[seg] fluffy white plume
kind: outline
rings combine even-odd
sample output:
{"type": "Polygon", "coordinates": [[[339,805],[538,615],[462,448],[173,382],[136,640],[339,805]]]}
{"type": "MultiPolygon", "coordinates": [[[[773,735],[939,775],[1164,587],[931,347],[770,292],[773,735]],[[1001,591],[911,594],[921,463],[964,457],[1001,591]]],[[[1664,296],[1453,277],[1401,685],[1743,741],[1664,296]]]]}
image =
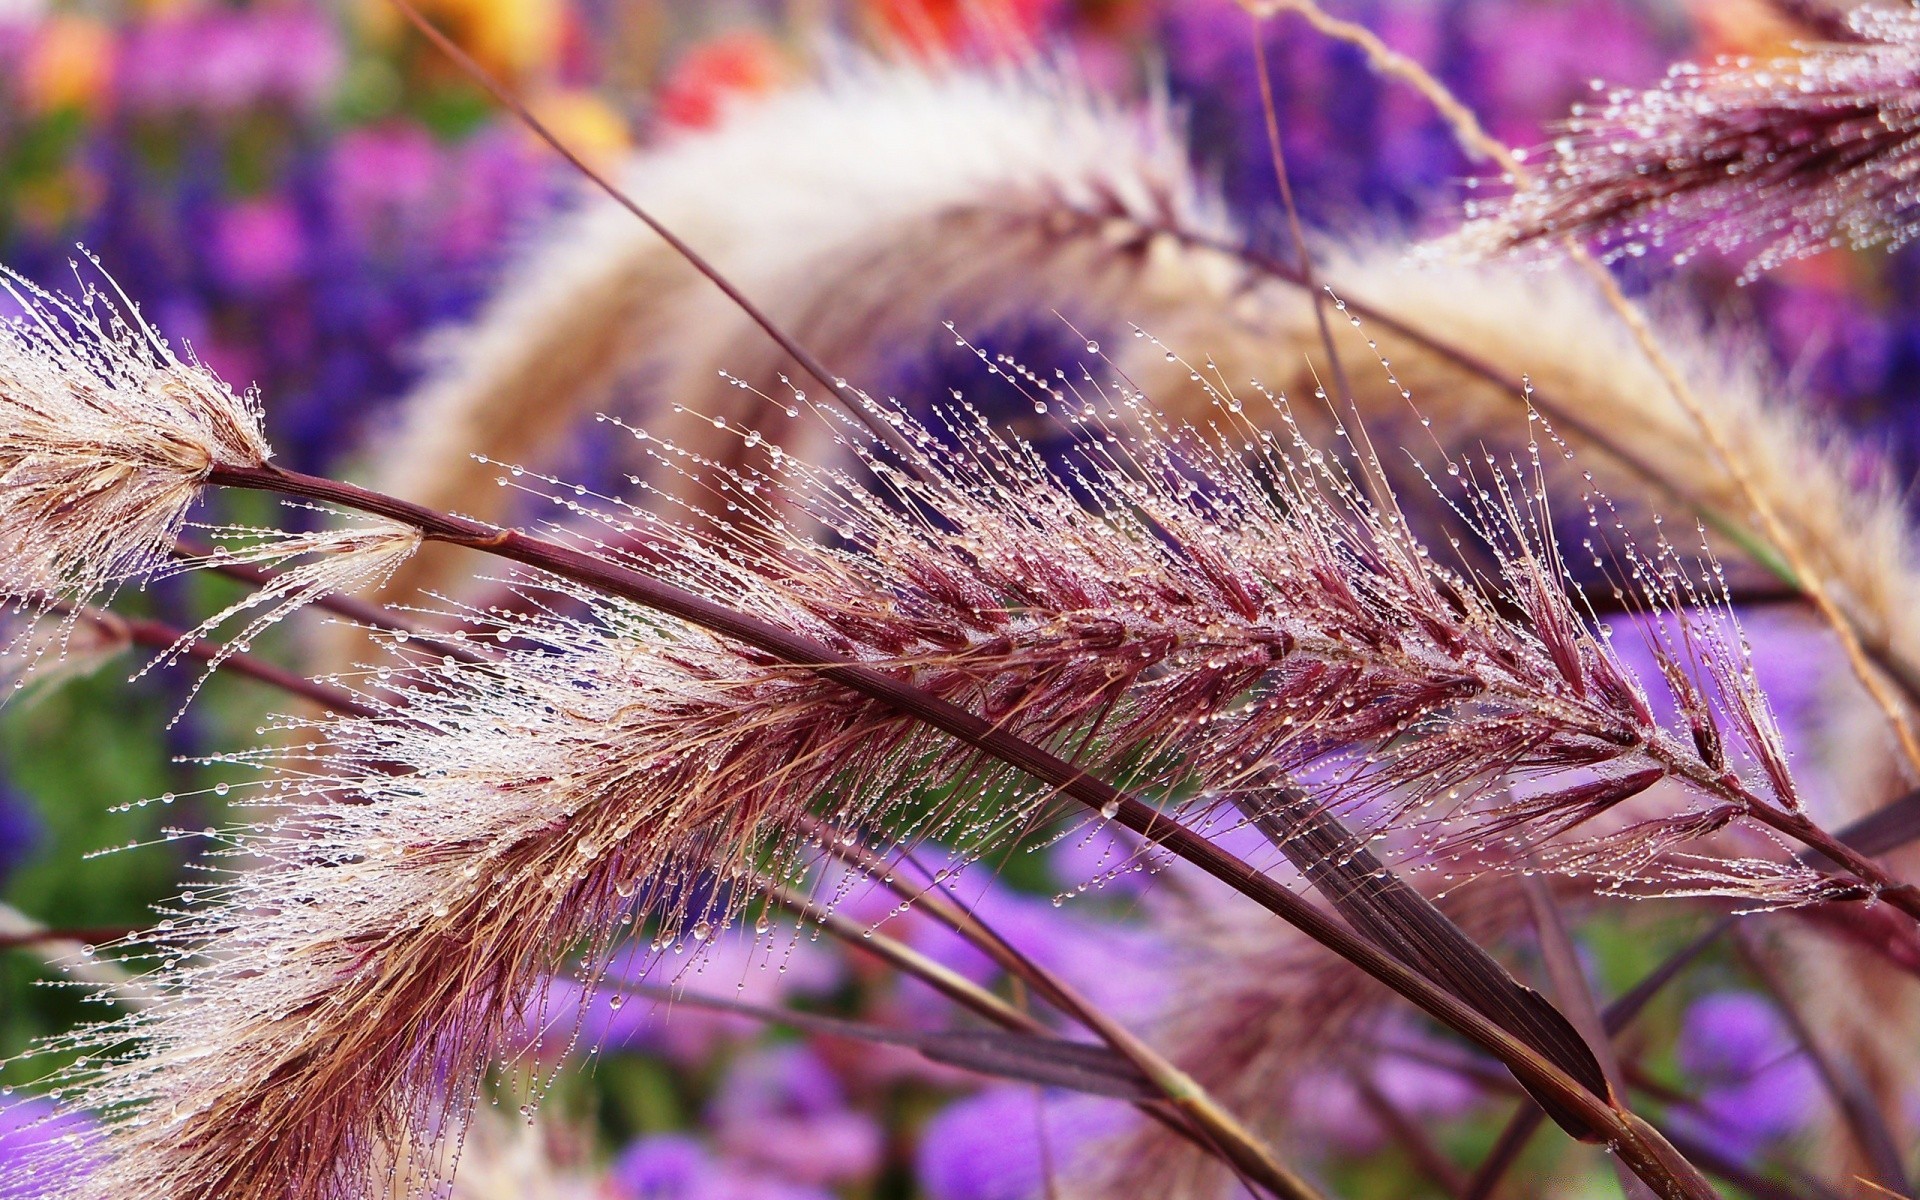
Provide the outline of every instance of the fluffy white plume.
{"type": "Polygon", "coordinates": [[[52,599],[80,600],[162,563],[211,469],[217,466],[256,467],[270,456],[253,396],[238,396],[198,363],[181,360],[137,315],[88,290],[78,302],[51,296],[15,278],[0,285],[25,312],[0,325],[0,600],[42,608],[52,599]]]}

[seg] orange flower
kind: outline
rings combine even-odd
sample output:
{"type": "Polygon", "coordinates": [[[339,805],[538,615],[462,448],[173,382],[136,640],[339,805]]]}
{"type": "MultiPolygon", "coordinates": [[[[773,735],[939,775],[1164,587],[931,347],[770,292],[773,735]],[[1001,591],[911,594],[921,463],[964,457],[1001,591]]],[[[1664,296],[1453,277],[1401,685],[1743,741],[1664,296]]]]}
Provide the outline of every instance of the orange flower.
{"type": "Polygon", "coordinates": [[[50,18],[38,27],[30,59],[25,70],[26,96],[35,109],[45,112],[69,108],[92,108],[104,99],[112,70],[114,46],[111,30],[97,19],[71,14],[50,18]]]}
{"type": "Polygon", "coordinates": [[[745,29],[722,34],[694,46],[676,63],[658,89],[655,100],[658,119],[667,126],[687,129],[710,128],[718,123],[730,101],[769,94],[788,77],[788,65],[780,46],[762,31],[745,29]]]}
{"type": "MultiPolygon", "coordinates": [[[[559,56],[565,24],[565,11],[559,0],[416,0],[417,7],[491,72],[515,78],[537,73],[551,66],[559,56]]],[[[390,40],[399,37],[405,23],[391,4],[381,0],[361,0],[358,11],[363,22],[377,37],[390,40]]]]}

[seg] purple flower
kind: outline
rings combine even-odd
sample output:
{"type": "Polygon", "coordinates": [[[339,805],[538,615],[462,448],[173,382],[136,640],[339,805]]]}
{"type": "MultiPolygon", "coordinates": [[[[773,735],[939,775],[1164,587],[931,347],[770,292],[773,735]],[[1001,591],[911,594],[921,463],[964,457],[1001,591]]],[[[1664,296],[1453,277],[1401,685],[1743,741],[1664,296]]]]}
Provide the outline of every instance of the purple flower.
{"type": "Polygon", "coordinates": [[[58,1110],[54,1104],[36,1096],[0,1104],[0,1182],[0,1200],[16,1200],[53,1194],[78,1181],[84,1172],[84,1150],[95,1124],[83,1114],[58,1110]]]}
{"type": "Polygon", "coordinates": [[[227,284],[242,292],[265,292],[290,282],[300,274],[306,249],[299,218],[292,205],[282,198],[270,196],[243,201],[224,211],[214,232],[215,260],[227,284]]]}
{"type": "Polygon", "coordinates": [[[442,152],[427,130],[411,123],[396,122],[348,132],[332,147],[328,172],[334,210],[359,240],[379,247],[401,239],[433,194],[442,173],[442,152]]]}
{"type": "Polygon", "coordinates": [[[1744,1153],[1804,1129],[1820,1103],[1815,1069],[1801,1052],[1782,1018],[1764,999],[1746,992],[1719,992],[1700,998],[1689,1009],[1682,1024],[1677,1055],[1688,1082],[1700,1088],[1698,1113],[1675,1113],[1674,1120],[1700,1129],[1701,1134],[1744,1153]]]}
{"type": "Polygon", "coordinates": [[[871,1116],[847,1109],[839,1080],[809,1048],[790,1044],[746,1054],[732,1063],[709,1111],[720,1145],[734,1159],[763,1168],[769,1174],[803,1183],[827,1184],[865,1177],[879,1164],[883,1133],[871,1116]]]}
{"type": "MultiPolygon", "coordinates": [[[[1387,1137],[1351,1076],[1343,1073],[1319,1072],[1303,1077],[1293,1089],[1291,1101],[1298,1125],[1306,1141],[1320,1143],[1350,1154],[1363,1154],[1379,1149],[1387,1137]]],[[[1462,1116],[1482,1098],[1481,1092],[1461,1074],[1405,1055],[1389,1053],[1379,1056],[1364,1068],[1371,1084],[1401,1112],[1418,1121],[1440,1121],[1462,1116]]],[[[1413,1040],[1415,1035],[1401,1034],[1403,1040],[1413,1040]]]]}
{"type": "Polygon", "coordinates": [[[1124,1104],[1087,1097],[1047,1095],[1043,1102],[1029,1086],[1000,1085],[959,1100],[938,1114],[923,1131],[917,1156],[917,1176],[929,1200],[1033,1200],[1045,1192],[1045,1164],[1051,1162],[1059,1173],[1070,1170],[1074,1159],[1094,1143],[1121,1131],[1132,1117],[1124,1104]]]}
{"type": "Polygon", "coordinates": [[[607,1180],[610,1194],[620,1200],[833,1200],[827,1192],[745,1172],[715,1159],[697,1139],[683,1133],[649,1135],[632,1142],[614,1163],[607,1180]]]}
{"type": "Polygon", "coordinates": [[[668,954],[649,957],[643,947],[631,955],[620,955],[609,970],[607,985],[592,991],[574,979],[556,978],[548,982],[546,993],[526,1016],[520,1036],[520,1044],[550,1059],[578,1046],[657,1053],[680,1063],[698,1063],[723,1042],[755,1037],[765,1026],[752,1019],[650,997],[622,996],[620,981],[775,1007],[794,995],[817,995],[833,991],[843,980],[843,964],[838,957],[809,941],[788,942],[789,934],[761,935],[736,927],[720,933],[693,959],[668,954]]]}

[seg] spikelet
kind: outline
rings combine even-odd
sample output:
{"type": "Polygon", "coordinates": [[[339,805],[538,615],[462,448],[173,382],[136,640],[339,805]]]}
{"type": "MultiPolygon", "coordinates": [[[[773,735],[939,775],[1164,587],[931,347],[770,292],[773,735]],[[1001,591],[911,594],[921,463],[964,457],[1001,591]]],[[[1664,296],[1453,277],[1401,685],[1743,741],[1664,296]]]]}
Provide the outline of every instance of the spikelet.
{"type": "Polygon", "coordinates": [[[1910,183],[1920,164],[1920,14],[1907,7],[1865,6],[1847,15],[1852,42],[1804,48],[1799,55],[1756,62],[1745,58],[1676,66],[1658,88],[1615,91],[1593,110],[1577,109],[1538,178],[1462,233],[1464,243],[1495,251],[1571,236],[1599,240],[1608,258],[1670,253],[1676,263],[1686,262],[1704,245],[1746,259],[1746,279],[1787,261],[1839,245],[1900,247],[1920,233],[1920,208],[1910,183]]]}
{"type": "Polygon", "coordinates": [[[270,457],[255,399],[237,396],[201,365],[179,359],[139,317],[87,290],[77,302],[56,297],[10,275],[0,285],[25,312],[0,326],[0,600],[43,609],[53,599],[76,603],[153,569],[164,560],[208,474],[216,466],[256,467],[270,457]]]}
{"type": "Polygon", "coordinates": [[[180,557],[166,569],[171,574],[227,565],[283,567],[266,582],[204,620],[151,660],[140,673],[179,664],[197,643],[210,638],[232,619],[249,613],[244,624],[208,658],[198,682],[189,691],[174,719],[177,723],[206,680],[234,654],[248,652],[254,639],[282,620],[324,596],[381,586],[419,549],[423,539],[418,529],[388,521],[359,519],[335,529],[301,533],[288,533],[233,526],[216,532],[235,541],[233,545],[222,544],[203,557],[180,557]]]}
{"type": "MultiPolygon", "coordinates": [[[[1647,498],[1630,509],[1629,522],[1647,536],[1649,511],[1702,513],[1721,536],[1719,548],[1739,562],[1767,564],[1771,554],[1742,492],[1581,271],[1566,264],[1462,263],[1409,255],[1403,247],[1374,244],[1330,255],[1323,271],[1342,295],[1466,352],[1499,380],[1529,380],[1541,408],[1577,455],[1548,461],[1548,487],[1564,505],[1594,486],[1615,496],[1647,498]]],[[[1714,415],[1732,448],[1876,658],[1890,665],[1907,688],[1920,691],[1920,613],[1906,599],[1920,589],[1920,562],[1907,509],[1874,453],[1815,417],[1739,330],[1709,328],[1696,311],[1673,297],[1651,304],[1693,393],[1714,415]]],[[[1458,361],[1375,321],[1338,339],[1349,362],[1370,363],[1375,352],[1391,362],[1392,381],[1350,369],[1360,412],[1380,445],[1420,446],[1432,436],[1415,419],[1428,420],[1449,444],[1486,443],[1511,450],[1520,439],[1516,389],[1463,368],[1458,361]]],[[[1219,337],[1210,343],[1220,370],[1230,377],[1261,373],[1275,352],[1250,336],[1219,337]]],[[[1295,316],[1280,325],[1295,346],[1309,346],[1311,319],[1295,316]]],[[[1129,364],[1130,373],[1151,381],[1152,374],[1129,364]]],[[[1750,565],[1740,578],[1762,578],[1750,565]]]]}
{"type": "MultiPolygon", "coordinates": [[[[701,476],[732,507],[686,522],[556,489],[555,503],[622,544],[645,544],[644,569],[906,680],[1128,787],[1210,808],[1289,772],[1363,829],[1407,828],[1408,851],[1499,868],[1510,842],[1546,840],[1609,885],[1727,892],[1766,905],[1825,899],[1829,884],[1763,840],[1729,857],[1695,835],[1740,828],[1760,806],[1797,803],[1777,738],[1736,646],[1689,622],[1670,635],[1687,732],[1659,728],[1641,688],[1570,607],[1529,466],[1458,464],[1462,518],[1482,532],[1501,573],[1484,588],[1436,563],[1390,510],[1373,507],[1338,455],[1262,432],[1224,392],[1215,432],[1163,425],[1143,400],[1088,377],[1044,392],[1082,442],[1078,464],[1060,477],[1031,449],[959,410],[942,438],[903,420],[917,475],[845,438],[880,484],[780,455],[769,469],[701,476]],[[1629,822],[1615,818],[1662,776],[1693,791],[1629,822]],[[754,521],[778,540],[742,544],[733,521],[754,521]],[[830,531],[824,542],[797,536],[795,521],[830,531]]],[[[702,941],[748,908],[763,880],[801,867],[803,814],[907,843],[933,834],[978,847],[1025,827],[1048,792],[892,710],[815,674],[616,600],[530,579],[517,614],[468,613],[500,646],[484,664],[424,656],[386,680],[387,714],[291,723],[286,748],[235,757],[275,771],[264,798],[284,805],[233,843],[257,865],[168,917],[155,1006],[62,1043],[84,1055],[68,1086],[113,1122],[87,1196],[166,1195],[178,1200],[364,1196],[391,1164],[437,1179],[490,1063],[563,955],[583,949],[590,974],[629,920],[650,929],[657,949],[702,941]]],[[[1672,604],[1687,565],[1665,544],[1645,560],[1622,550],[1654,605],[1672,604]]],[[[701,475],[702,462],[635,432],[664,469],[701,475]]],[[[1257,397],[1276,427],[1291,427],[1286,404],[1257,397]]],[[[586,549],[623,555],[576,530],[586,549]]]]}

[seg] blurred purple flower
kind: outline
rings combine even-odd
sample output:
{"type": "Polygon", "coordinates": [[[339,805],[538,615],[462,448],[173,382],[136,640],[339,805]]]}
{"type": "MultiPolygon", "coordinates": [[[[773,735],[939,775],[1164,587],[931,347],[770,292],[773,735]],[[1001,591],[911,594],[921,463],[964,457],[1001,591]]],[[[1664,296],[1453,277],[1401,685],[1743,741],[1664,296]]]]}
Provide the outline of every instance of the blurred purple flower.
{"type": "Polygon", "coordinates": [[[346,227],[362,244],[383,245],[403,235],[432,195],[441,174],[442,152],[428,130],[408,122],[392,122],[347,132],[332,146],[327,171],[333,208],[346,227]]]}
{"type": "Polygon", "coordinates": [[[917,1155],[917,1177],[929,1200],[1034,1200],[1044,1194],[1046,1163],[1062,1174],[1094,1143],[1121,1132],[1133,1118],[1124,1104],[1089,1097],[1046,1094],[1044,1102],[1031,1087],[1001,1084],[957,1101],[938,1114],[923,1130],[917,1155]]]}
{"type": "Polygon", "coordinates": [[[880,1162],[883,1134],[874,1117],[848,1109],[839,1080],[821,1059],[804,1045],[788,1044],[747,1053],[731,1063],[708,1112],[719,1143],[732,1159],[755,1165],[778,1177],[811,1184],[846,1182],[868,1175],[880,1162]]]}
{"type": "Polygon", "coordinates": [[[39,842],[42,832],[40,821],[30,802],[6,785],[4,779],[0,779],[0,884],[4,883],[10,874],[28,860],[39,842]]]}
{"type": "Polygon", "coordinates": [[[577,980],[561,977],[549,980],[543,1004],[526,1016],[519,1045],[549,1059],[576,1047],[655,1052],[679,1063],[699,1063],[724,1042],[751,1038],[765,1030],[764,1022],[646,997],[621,996],[617,985],[622,981],[765,1006],[778,1006],[794,996],[818,996],[835,990],[844,978],[844,964],[837,955],[813,942],[788,934],[759,935],[737,926],[718,934],[695,958],[649,954],[643,945],[617,957],[608,974],[608,984],[591,991],[577,980]]]}
{"type": "Polygon", "coordinates": [[[1475,57],[1480,109],[1488,115],[1490,132],[1516,146],[1527,147],[1540,143],[1544,124],[1562,119],[1571,105],[1587,97],[1596,78],[1614,85],[1640,85],[1657,79],[1681,47],[1661,38],[1641,6],[1622,0],[1589,0],[1573,6],[1512,3],[1479,3],[1465,9],[1466,34],[1481,51],[1475,57]]]}
{"type": "Polygon", "coordinates": [[[164,15],[134,26],[125,37],[120,62],[119,95],[128,108],[154,116],[191,112],[219,115],[275,103],[303,110],[317,107],[331,97],[344,67],[344,53],[334,21],[323,11],[296,6],[241,10],[222,9],[164,15]]]}
{"type": "MultiPolygon", "coordinates": [[[[1343,1072],[1321,1071],[1304,1076],[1292,1089],[1291,1105],[1306,1144],[1318,1142],[1348,1154],[1364,1154],[1378,1149],[1388,1138],[1352,1077],[1343,1072]]],[[[1364,1066],[1369,1081],[1396,1109],[1417,1121],[1439,1121],[1463,1116],[1483,1098],[1481,1092],[1461,1073],[1400,1053],[1384,1052],[1364,1066]]],[[[1417,1043],[1417,1035],[1402,1033],[1394,1040],[1417,1043]]]]}
{"type": "Polygon", "coordinates": [[[58,1111],[53,1103],[35,1096],[0,1103],[0,1179],[11,1181],[0,1185],[0,1200],[17,1200],[59,1193],[82,1177],[76,1165],[82,1158],[74,1151],[88,1140],[95,1124],[83,1114],[58,1111]]]}
{"type": "MultiPolygon", "coordinates": [[[[1167,983],[1160,966],[1165,960],[1156,935],[1142,925],[1128,924],[1097,913],[1083,913],[1001,885],[987,864],[968,866],[932,845],[915,852],[922,865],[942,873],[942,886],[1026,956],[1064,978],[1099,1007],[1123,1019],[1144,1018],[1158,1011],[1166,996],[1167,983]]],[[[879,884],[861,881],[839,903],[840,911],[880,928],[975,982],[987,982],[999,970],[982,952],[916,908],[902,914],[894,911],[897,899],[879,884]]],[[[927,988],[914,985],[910,1010],[931,1023],[943,1020],[948,1008],[927,988]]]]}
{"type": "Polygon", "coordinates": [[[268,196],[245,200],[224,211],[214,233],[214,258],[226,284],[241,292],[265,292],[285,284],[300,275],[305,254],[305,245],[298,212],[282,197],[268,196]]]}
{"type": "Polygon", "coordinates": [[[1677,1111],[1671,1119],[1744,1154],[1806,1128],[1818,1108],[1820,1092],[1816,1072],[1773,1007],[1759,996],[1740,992],[1720,992],[1701,997],[1686,1011],[1676,1054],[1687,1081],[1699,1089],[1698,1112],[1677,1111]]]}
{"type": "Polygon", "coordinates": [[[833,1200],[830,1193],[811,1187],[791,1184],[746,1173],[716,1160],[698,1140],[686,1134],[657,1134],[636,1139],[614,1162],[607,1179],[609,1192],[620,1200],[833,1200]]]}

